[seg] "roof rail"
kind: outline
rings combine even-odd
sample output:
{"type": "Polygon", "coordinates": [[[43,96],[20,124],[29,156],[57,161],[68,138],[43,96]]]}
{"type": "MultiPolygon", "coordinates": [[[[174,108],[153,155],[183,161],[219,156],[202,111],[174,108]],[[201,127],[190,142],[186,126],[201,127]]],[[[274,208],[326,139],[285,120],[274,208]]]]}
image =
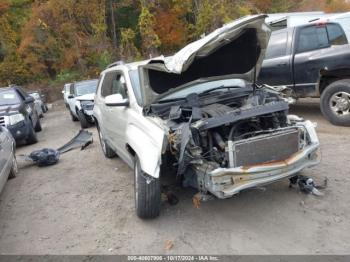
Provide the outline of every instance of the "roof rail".
{"type": "Polygon", "coordinates": [[[110,68],[116,66],[125,64],[124,61],[120,60],[121,61],[117,61],[107,66],[107,68],[110,68]]]}

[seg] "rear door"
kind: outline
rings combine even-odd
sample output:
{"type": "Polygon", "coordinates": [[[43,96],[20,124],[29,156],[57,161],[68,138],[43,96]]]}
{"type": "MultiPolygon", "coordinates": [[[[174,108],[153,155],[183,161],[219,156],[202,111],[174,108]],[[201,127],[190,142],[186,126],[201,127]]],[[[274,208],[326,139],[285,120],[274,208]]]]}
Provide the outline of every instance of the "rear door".
{"type": "Polygon", "coordinates": [[[292,70],[291,63],[291,58],[288,46],[288,37],[292,37],[291,33],[286,30],[280,31],[282,32],[275,31],[271,36],[265,56],[265,60],[263,61],[262,68],[259,75],[259,84],[267,84],[277,86],[282,85],[293,86],[292,70]]]}

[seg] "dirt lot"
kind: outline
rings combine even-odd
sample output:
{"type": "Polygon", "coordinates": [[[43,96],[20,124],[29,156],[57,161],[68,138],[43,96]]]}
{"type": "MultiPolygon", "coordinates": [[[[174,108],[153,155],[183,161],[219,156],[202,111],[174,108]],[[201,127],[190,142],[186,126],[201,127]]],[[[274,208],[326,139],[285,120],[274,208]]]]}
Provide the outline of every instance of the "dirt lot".
{"type": "MultiPolygon", "coordinates": [[[[317,167],[303,172],[318,181],[328,176],[329,182],[324,197],[306,195],[288,187],[288,180],[268,186],[265,191],[258,189],[246,191],[233,198],[225,200],[214,200],[201,204],[200,209],[194,208],[191,200],[195,191],[179,188],[174,191],[181,201],[173,207],[164,201],[161,216],[157,219],[150,221],[143,221],[137,218],[134,212],[133,187],[133,173],[120,159],[107,160],[102,154],[94,127],[89,129],[94,133],[94,143],[83,151],[76,150],[62,156],[58,165],[46,168],[30,167],[19,157],[20,172],[17,178],[9,181],[0,196],[0,254],[7,254],[180,254],[296,254],[341,254],[348,253],[350,249],[349,233],[350,229],[350,184],[349,167],[350,129],[331,126],[322,117],[318,108],[317,100],[307,100],[292,108],[292,112],[318,122],[318,132],[322,145],[322,163],[317,167]],[[174,245],[168,250],[165,245],[169,240],[174,245]]],[[[60,102],[42,119],[43,130],[39,135],[40,142],[35,145],[18,148],[17,155],[45,147],[57,147],[68,141],[79,129],[79,124],[71,121],[68,113],[60,102]]]]}

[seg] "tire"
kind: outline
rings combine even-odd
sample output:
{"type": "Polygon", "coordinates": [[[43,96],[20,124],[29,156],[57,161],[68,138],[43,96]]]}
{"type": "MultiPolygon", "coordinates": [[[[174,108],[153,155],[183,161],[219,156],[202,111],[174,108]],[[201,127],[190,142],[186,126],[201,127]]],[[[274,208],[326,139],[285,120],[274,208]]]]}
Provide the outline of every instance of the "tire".
{"type": "Polygon", "coordinates": [[[71,111],[70,111],[71,118],[73,122],[79,121],[79,120],[76,116],[75,117],[71,111]]]}
{"type": "Polygon", "coordinates": [[[103,137],[102,133],[99,127],[97,127],[100,143],[102,150],[103,153],[106,158],[112,158],[116,157],[116,155],[115,151],[111,148],[110,147],[107,142],[103,137]]]}
{"type": "Polygon", "coordinates": [[[84,113],[80,110],[79,109],[77,113],[78,115],[78,116],[81,126],[82,129],[90,127],[91,125],[88,121],[84,113]]]}
{"type": "Polygon", "coordinates": [[[18,168],[16,159],[17,158],[13,157],[13,162],[12,166],[8,179],[12,179],[15,178],[18,172],[18,168]]]}
{"type": "Polygon", "coordinates": [[[161,201],[161,196],[160,183],[159,179],[155,178],[149,178],[152,179],[148,182],[146,178],[147,176],[141,169],[140,161],[137,156],[135,157],[134,176],[135,206],[136,212],[138,217],[142,219],[150,219],[158,217],[160,213],[161,201]]]}
{"type": "Polygon", "coordinates": [[[326,87],[321,96],[320,105],[321,111],[325,118],[335,125],[342,126],[350,126],[350,79],[345,79],[343,80],[335,81],[326,87]]]}
{"type": "Polygon", "coordinates": [[[36,131],[34,132],[38,132],[42,131],[42,127],[39,119],[38,119],[34,129],[36,131]]]}
{"type": "Polygon", "coordinates": [[[30,123],[29,130],[29,134],[27,140],[26,138],[26,143],[27,145],[32,144],[34,144],[38,142],[37,136],[31,122],[30,123]]]}
{"type": "Polygon", "coordinates": [[[44,105],[41,106],[43,113],[46,113],[48,111],[46,106],[44,105]]]}

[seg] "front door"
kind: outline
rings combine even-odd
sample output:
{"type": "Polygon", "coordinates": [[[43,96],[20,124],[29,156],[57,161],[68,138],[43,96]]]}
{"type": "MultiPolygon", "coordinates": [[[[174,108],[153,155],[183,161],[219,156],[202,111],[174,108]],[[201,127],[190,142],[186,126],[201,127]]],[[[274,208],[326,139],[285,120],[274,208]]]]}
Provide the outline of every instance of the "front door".
{"type": "MultiPolygon", "coordinates": [[[[103,110],[103,124],[105,128],[105,135],[112,147],[116,150],[118,155],[124,160],[128,162],[130,158],[129,154],[126,149],[126,129],[128,120],[127,116],[128,107],[121,107],[107,106],[104,102],[102,106],[103,110]]],[[[125,78],[122,72],[116,71],[106,73],[101,89],[101,96],[103,99],[109,95],[118,94],[122,95],[123,98],[128,99],[127,89],[126,84],[125,78]]]]}

